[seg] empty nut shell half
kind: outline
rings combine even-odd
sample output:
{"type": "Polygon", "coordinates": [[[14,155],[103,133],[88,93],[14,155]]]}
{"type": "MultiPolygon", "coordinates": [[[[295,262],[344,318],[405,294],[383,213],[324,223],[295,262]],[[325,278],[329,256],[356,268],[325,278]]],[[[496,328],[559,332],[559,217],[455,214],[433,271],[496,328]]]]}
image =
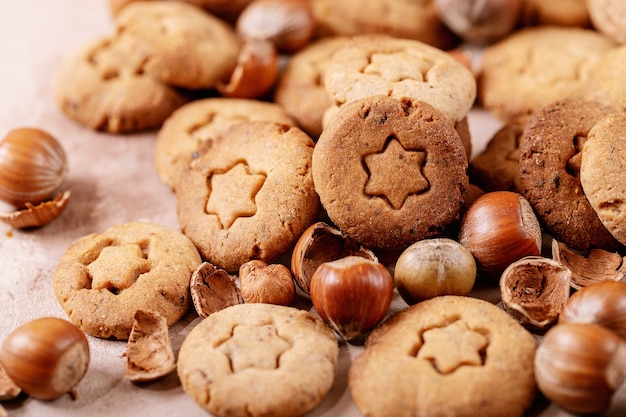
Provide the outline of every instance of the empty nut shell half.
{"type": "Polygon", "coordinates": [[[523,325],[535,329],[545,329],[555,323],[569,298],[570,288],[571,272],[564,266],[552,259],[539,256],[528,256],[517,261],[508,266],[503,273],[500,280],[500,288],[502,304],[507,313],[523,325]]]}
{"type": "Polygon", "coordinates": [[[202,318],[206,318],[211,314],[229,306],[244,303],[241,293],[234,280],[225,270],[217,268],[209,262],[204,262],[196,268],[192,275],[190,285],[190,291],[193,304],[198,315],[202,318]]]}
{"type": "Polygon", "coordinates": [[[26,208],[8,213],[0,213],[0,220],[5,223],[16,229],[23,229],[43,226],[60,216],[69,201],[71,191],[67,190],[63,194],[59,194],[52,200],[33,205],[26,202],[26,208]]]}

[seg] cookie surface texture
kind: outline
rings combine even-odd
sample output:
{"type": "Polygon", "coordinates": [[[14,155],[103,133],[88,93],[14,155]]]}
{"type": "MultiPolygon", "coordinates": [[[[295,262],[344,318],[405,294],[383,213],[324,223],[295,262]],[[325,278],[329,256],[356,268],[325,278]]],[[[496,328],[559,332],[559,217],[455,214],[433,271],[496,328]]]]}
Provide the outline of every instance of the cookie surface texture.
{"type": "Polygon", "coordinates": [[[118,33],[122,32],[137,39],[150,57],[142,69],[151,76],[170,85],[192,89],[211,88],[219,81],[227,81],[236,65],[240,44],[232,28],[223,21],[196,6],[180,1],[142,1],[129,3],[115,17],[116,29],[118,33]]]}
{"type": "Polygon", "coordinates": [[[565,99],[550,104],[533,114],[526,125],[519,145],[520,157],[519,161],[521,193],[527,198],[549,234],[556,239],[575,249],[582,250],[593,248],[615,249],[619,245],[600,220],[584,194],[580,179],[581,150],[591,128],[600,120],[614,112],[613,109],[596,102],[572,99],[565,99]]]}
{"type": "Polygon", "coordinates": [[[171,87],[145,74],[143,68],[148,57],[138,45],[137,40],[122,33],[113,37],[99,39],[84,46],[67,57],[61,64],[54,84],[54,98],[61,110],[72,119],[91,129],[113,133],[126,133],[158,127],[170,116],[173,111],[187,102],[184,96],[171,87]]]}
{"type": "Polygon", "coordinates": [[[334,118],[319,138],[313,153],[313,174],[316,190],[331,220],[342,230],[364,246],[371,249],[394,250],[421,239],[439,234],[458,218],[462,202],[462,194],[468,185],[466,156],[461,140],[450,121],[439,111],[425,102],[396,99],[384,96],[373,96],[346,104],[334,118]]]}
{"type": "Polygon", "coordinates": [[[298,128],[271,122],[244,122],[235,125],[184,171],[176,190],[178,219],[182,230],[196,245],[204,258],[215,265],[230,272],[237,271],[242,264],[253,259],[270,262],[286,251],[315,219],[319,210],[319,198],[315,192],[311,170],[311,161],[314,144],[313,140],[298,128]]]}
{"type": "Polygon", "coordinates": [[[626,181],[624,174],[626,170],[626,113],[615,113],[601,120],[593,126],[583,147],[580,174],[580,179],[585,195],[603,224],[620,243],[626,244],[626,181]]]}
{"type": "Polygon", "coordinates": [[[291,307],[257,303],[251,303],[232,306],[210,315],[191,330],[181,346],[178,362],[178,374],[184,390],[202,407],[217,417],[257,417],[261,416],[290,417],[300,416],[314,409],[322,400],[333,384],[338,352],[337,339],[320,319],[308,312],[291,307]]]}
{"type": "Polygon", "coordinates": [[[586,80],[583,95],[584,99],[598,101],[614,107],[619,110],[626,111],[626,85],[623,81],[624,74],[623,70],[626,65],[626,45],[621,45],[608,52],[600,59],[594,65],[592,73],[593,75],[586,80]]]}
{"type": "Polygon", "coordinates": [[[61,258],[54,272],[53,285],[57,299],[73,323],[90,335],[102,338],[128,339],[136,311],[140,309],[157,311],[166,318],[168,325],[172,325],[184,315],[190,305],[189,285],[192,273],[201,262],[200,255],[190,240],[176,230],[157,224],[133,222],[113,226],[104,232],[87,235],[72,243],[61,258]]]}
{"type": "Polygon", "coordinates": [[[587,6],[590,18],[595,28],[620,44],[626,44],[626,3],[619,0],[587,0],[587,6]]]}
{"type": "Polygon", "coordinates": [[[521,417],[533,402],[535,391],[533,364],[537,344],[533,336],[500,308],[483,300],[457,296],[441,296],[414,305],[397,313],[372,332],[366,342],[365,349],[353,362],[349,371],[349,385],[353,400],[362,414],[371,417],[408,417],[412,416],[447,417],[500,416],[521,417]]]}
{"type": "MultiPolygon", "coordinates": [[[[405,97],[426,102],[437,108],[450,120],[454,123],[465,118],[476,98],[476,81],[471,71],[449,54],[419,41],[394,38],[386,36],[365,35],[353,38],[351,43],[334,54],[324,77],[324,85],[335,106],[340,107],[351,101],[375,95],[385,95],[399,99],[405,97]]],[[[324,117],[325,125],[333,115],[332,106],[324,117]]]]}
{"type": "Polygon", "coordinates": [[[227,98],[209,98],[196,100],[186,104],[173,113],[165,122],[158,133],[154,152],[155,164],[159,178],[174,191],[178,176],[182,171],[200,151],[205,149],[214,140],[226,133],[233,124],[249,121],[272,121],[295,126],[296,122],[287,114],[282,106],[273,103],[254,100],[227,98]]]}
{"type": "Polygon", "coordinates": [[[506,122],[528,116],[542,107],[560,99],[580,96],[588,78],[594,77],[592,69],[595,62],[613,47],[614,43],[599,33],[590,29],[566,27],[546,26],[526,28],[518,31],[496,43],[487,47],[484,51],[478,85],[479,100],[485,108],[498,118],[506,122]]]}

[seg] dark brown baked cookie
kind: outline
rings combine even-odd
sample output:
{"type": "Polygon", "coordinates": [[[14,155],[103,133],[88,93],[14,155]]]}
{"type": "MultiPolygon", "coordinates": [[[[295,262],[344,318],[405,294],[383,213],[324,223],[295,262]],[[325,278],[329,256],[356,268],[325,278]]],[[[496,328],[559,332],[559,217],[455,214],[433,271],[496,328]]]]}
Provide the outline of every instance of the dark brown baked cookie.
{"type": "Polygon", "coordinates": [[[311,170],[311,163],[314,141],[299,128],[272,122],[257,121],[236,124],[188,167],[183,172],[176,189],[178,219],[182,230],[196,245],[204,258],[213,264],[230,272],[238,271],[242,264],[254,258],[270,263],[293,245],[305,229],[316,219],[319,209],[319,198],[315,192],[311,170]]]}
{"type": "Polygon", "coordinates": [[[575,99],[563,99],[548,105],[534,113],[527,123],[519,145],[520,154],[519,169],[521,192],[529,201],[548,232],[556,239],[575,249],[584,250],[592,247],[608,249],[617,248],[619,244],[603,225],[584,194],[579,176],[582,147],[590,130],[596,123],[615,110],[600,103],[575,99]]]}
{"type": "Polygon", "coordinates": [[[467,159],[462,142],[452,123],[438,110],[425,102],[407,99],[398,100],[387,96],[372,96],[345,104],[321,134],[313,153],[313,173],[315,188],[331,220],[342,230],[359,243],[371,249],[394,250],[404,247],[417,240],[441,234],[449,225],[458,219],[463,200],[461,195],[468,186],[467,159]]]}

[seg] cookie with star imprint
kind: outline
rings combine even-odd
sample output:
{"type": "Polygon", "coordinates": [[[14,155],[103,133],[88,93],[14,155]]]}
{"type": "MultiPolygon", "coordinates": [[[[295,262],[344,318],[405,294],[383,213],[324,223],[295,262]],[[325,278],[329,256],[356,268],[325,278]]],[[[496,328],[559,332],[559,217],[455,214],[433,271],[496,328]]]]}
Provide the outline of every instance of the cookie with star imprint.
{"type": "Polygon", "coordinates": [[[365,247],[386,252],[395,252],[418,240],[442,234],[458,221],[463,203],[462,193],[468,188],[468,162],[462,141],[453,124],[442,112],[426,102],[406,98],[400,100],[385,96],[371,96],[344,105],[322,133],[313,152],[313,180],[322,204],[331,220],[342,230],[365,247]]]}
{"type": "Polygon", "coordinates": [[[236,272],[242,264],[255,258],[270,263],[285,252],[294,244],[301,234],[317,217],[320,205],[313,184],[311,162],[314,144],[313,140],[299,128],[270,121],[257,121],[234,124],[225,134],[214,141],[210,148],[196,159],[182,172],[176,190],[178,220],[182,231],[193,241],[205,259],[215,265],[230,272],[236,272]]]}
{"type": "Polygon", "coordinates": [[[537,343],[533,335],[497,306],[480,299],[458,296],[441,296],[414,305],[397,313],[373,331],[366,341],[364,350],[353,362],[349,371],[348,383],[353,400],[362,415],[372,417],[407,417],[419,415],[434,417],[472,417],[478,415],[485,417],[505,416],[520,417],[532,406],[536,393],[533,364],[537,343]]]}

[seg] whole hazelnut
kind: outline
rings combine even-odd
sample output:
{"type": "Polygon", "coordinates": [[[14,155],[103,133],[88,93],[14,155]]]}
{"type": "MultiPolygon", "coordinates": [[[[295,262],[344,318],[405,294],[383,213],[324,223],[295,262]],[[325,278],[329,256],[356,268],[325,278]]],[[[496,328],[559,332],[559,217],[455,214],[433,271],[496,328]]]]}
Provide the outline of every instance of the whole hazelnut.
{"type": "Polygon", "coordinates": [[[241,265],[239,272],[239,277],[241,292],[244,302],[249,303],[265,303],[289,306],[294,302],[295,296],[295,286],[291,272],[287,267],[281,264],[268,264],[259,260],[251,260],[241,265]]]}

